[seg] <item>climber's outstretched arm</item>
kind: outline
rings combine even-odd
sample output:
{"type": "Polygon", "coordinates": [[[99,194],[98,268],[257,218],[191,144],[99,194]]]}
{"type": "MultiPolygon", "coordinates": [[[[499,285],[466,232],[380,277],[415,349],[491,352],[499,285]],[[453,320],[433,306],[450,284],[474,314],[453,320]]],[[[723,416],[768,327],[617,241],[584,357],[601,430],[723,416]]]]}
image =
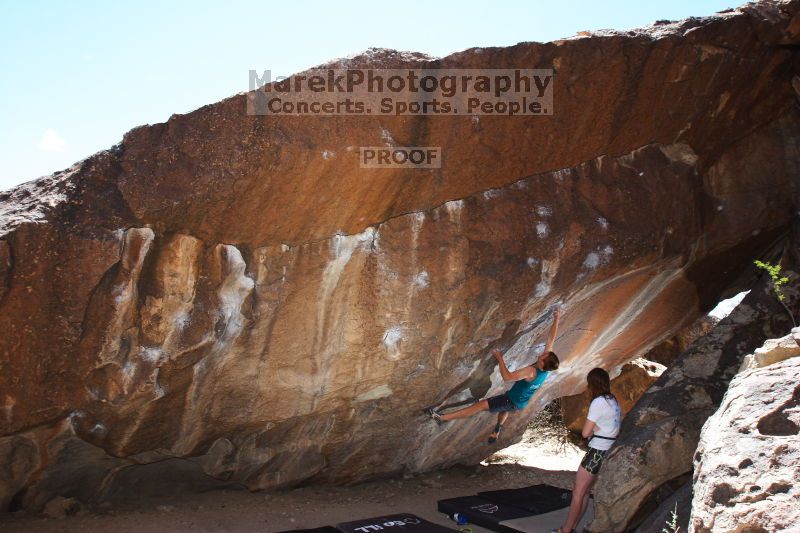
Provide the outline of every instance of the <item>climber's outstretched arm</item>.
{"type": "Polygon", "coordinates": [[[552,351],[552,347],[556,338],[558,330],[559,320],[562,314],[562,311],[560,307],[556,307],[553,312],[553,322],[550,329],[547,340],[544,352],[545,354],[552,351]]]}
{"type": "Polygon", "coordinates": [[[517,381],[523,379],[528,379],[534,377],[535,373],[535,368],[531,366],[525,367],[512,372],[508,370],[508,369],[504,362],[502,353],[496,349],[491,352],[493,357],[497,360],[500,373],[504,381],[517,381]]]}

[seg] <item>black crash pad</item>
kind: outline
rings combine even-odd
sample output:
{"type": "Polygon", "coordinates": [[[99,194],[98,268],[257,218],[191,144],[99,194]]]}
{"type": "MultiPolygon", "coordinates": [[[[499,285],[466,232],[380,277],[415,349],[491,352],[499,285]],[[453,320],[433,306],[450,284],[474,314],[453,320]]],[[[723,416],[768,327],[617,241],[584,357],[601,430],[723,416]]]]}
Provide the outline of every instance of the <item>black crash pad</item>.
{"type": "Polygon", "coordinates": [[[290,531],[281,531],[278,533],[342,533],[334,527],[328,526],[324,527],[320,527],[312,529],[294,529],[290,531]]]}
{"type": "Polygon", "coordinates": [[[540,484],[524,488],[489,491],[478,493],[478,496],[493,502],[513,506],[530,512],[531,515],[545,514],[569,506],[571,501],[571,491],[544,484],[540,484]]]}
{"type": "Polygon", "coordinates": [[[514,506],[496,502],[477,496],[467,496],[442,500],[438,501],[438,510],[450,516],[456,513],[463,515],[470,523],[496,531],[501,532],[515,531],[501,525],[500,522],[530,516],[534,513],[514,506]]]}
{"type": "Polygon", "coordinates": [[[440,525],[429,522],[412,514],[396,514],[337,524],[336,527],[340,533],[452,533],[458,531],[440,525]]]}

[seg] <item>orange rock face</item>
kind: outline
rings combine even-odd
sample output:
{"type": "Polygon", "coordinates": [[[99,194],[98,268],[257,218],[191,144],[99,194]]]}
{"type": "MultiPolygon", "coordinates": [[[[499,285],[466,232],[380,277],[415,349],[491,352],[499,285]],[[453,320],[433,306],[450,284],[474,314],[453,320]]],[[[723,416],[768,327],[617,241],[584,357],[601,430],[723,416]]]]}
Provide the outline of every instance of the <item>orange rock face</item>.
{"type": "Polygon", "coordinates": [[[800,126],[794,102],[796,2],[754,6],[706,19],[540,44],[469,50],[436,61],[378,51],[349,61],[351,66],[479,68],[555,68],[555,115],[548,117],[296,117],[246,116],[244,94],[128,133],[120,144],[60,173],[0,194],[0,504],[6,508],[41,508],[55,495],[86,500],[124,497],[173,486],[236,483],[252,489],[271,489],[318,481],[343,482],[402,472],[415,472],[484,458],[488,416],[439,427],[420,416],[425,405],[499,392],[504,388],[488,351],[501,346],[511,367],[529,363],[547,331],[550,306],[562,302],[567,310],[555,348],[563,362],[524,412],[512,417],[507,435],[519,435],[531,414],[551,399],[581,392],[588,369],[619,366],[677,332],[711,307],[757,255],[780,238],[796,209],[795,184],[800,126]],[[440,146],[446,162],[440,170],[361,169],[357,147],[385,144],[440,146]]]}

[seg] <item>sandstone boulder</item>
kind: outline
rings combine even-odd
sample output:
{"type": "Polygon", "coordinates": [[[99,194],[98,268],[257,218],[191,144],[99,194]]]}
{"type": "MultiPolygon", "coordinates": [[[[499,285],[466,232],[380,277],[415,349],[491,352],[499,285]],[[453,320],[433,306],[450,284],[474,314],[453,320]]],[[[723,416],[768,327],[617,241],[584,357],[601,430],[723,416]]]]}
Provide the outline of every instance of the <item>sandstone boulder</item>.
{"type": "MultiPolygon", "coordinates": [[[[723,533],[734,532],[761,532],[796,531],[800,522],[800,414],[800,359],[796,351],[794,357],[774,363],[751,367],[737,375],[732,381],[719,409],[704,425],[695,457],[694,488],[690,531],[723,533]]],[[[770,352],[785,352],[774,342],[761,348],[761,356],[770,352]]]]}
{"type": "MultiPolygon", "coordinates": [[[[619,403],[623,415],[627,414],[639,398],[656,379],[662,374],[665,369],[663,365],[642,358],[638,358],[622,366],[617,376],[611,380],[611,390],[619,403]]],[[[591,401],[590,393],[587,389],[581,394],[561,398],[561,406],[564,423],[571,431],[580,432],[588,412],[588,407],[591,401]]]]}
{"type": "MultiPolygon", "coordinates": [[[[595,518],[591,526],[592,531],[619,532],[634,528],[665,500],[672,498],[671,492],[684,484],[692,471],[692,461],[704,423],[717,410],[731,380],[747,355],[763,344],[766,339],[790,330],[792,326],[789,316],[777,300],[765,276],[732,312],[704,337],[697,340],[661,376],[645,393],[623,421],[620,435],[606,458],[595,488],[595,518]]],[[[786,296],[791,309],[797,308],[799,275],[793,271],[787,271],[794,286],[786,296]]]]}
{"type": "Polygon", "coordinates": [[[443,401],[480,397],[504,389],[488,351],[502,347],[511,367],[529,363],[543,341],[553,304],[565,303],[567,311],[556,347],[564,363],[521,415],[512,418],[505,437],[520,437],[529,416],[550,400],[582,391],[586,372],[596,366],[618,367],[672,336],[709,309],[757,257],[783,236],[798,204],[795,197],[800,123],[793,84],[798,1],[755,4],[713,17],[506,48],[471,49],[440,59],[380,50],[340,62],[336,66],[455,68],[553,67],[558,73],[553,117],[336,116],[320,117],[247,116],[245,94],[129,132],[118,145],[67,170],[0,194],[0,472],[0,504],[38,510],[55,496],[100,501],[131,490],[177,490],[201,478],[261,490],[315,482],[341,483],[479,461],[489,454],[483,434],[492,422],[487,415],[440,428],[420,415],[423,407],[443,401]],[[448,163],[434,170],[360,169],[358,146],[440,146],[448,163]]]}
{"type": "Polygon", "coordinates": [[[49,518],[62,519],[68,516],[76,514],[81,510],[82,506],[80,502],[74,498],[66,498],[58,496],[48,502],[45,506],[42,513],[45,516],[49,518]]]}
{"type": "Polygon", "coordinates": [[[792,328],[791,334],[778,339],[770,339],[765,342],[763,346],[755,350],[752,354],[748,354],[744,359],[741,367],[740,372],[751,369],[760,368],[766,366],[800,355],[800,328],[792,328]]]}
{"type": "Polygon", "coordinates": [[[680,331],[672,337],[656,345],[643,356],[646,360],[668,367],[692,342],[705,335],[715,326],[718,321],[710,316],[702,316],[693,323],[680,331]]]}

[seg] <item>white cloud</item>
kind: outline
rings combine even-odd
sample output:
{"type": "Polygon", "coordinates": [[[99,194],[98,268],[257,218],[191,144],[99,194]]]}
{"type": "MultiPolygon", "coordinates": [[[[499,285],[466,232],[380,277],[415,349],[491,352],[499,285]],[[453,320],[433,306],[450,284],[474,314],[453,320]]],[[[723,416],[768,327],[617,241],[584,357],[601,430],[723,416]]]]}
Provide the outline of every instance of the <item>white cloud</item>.
{"type": "Polygon", "coordinates": [[[47,152],[64,152],[66,149],[66,143],[62,137],[54,130],[48,128],[43,134],[38,146],[40,150],[47,152]]]}

